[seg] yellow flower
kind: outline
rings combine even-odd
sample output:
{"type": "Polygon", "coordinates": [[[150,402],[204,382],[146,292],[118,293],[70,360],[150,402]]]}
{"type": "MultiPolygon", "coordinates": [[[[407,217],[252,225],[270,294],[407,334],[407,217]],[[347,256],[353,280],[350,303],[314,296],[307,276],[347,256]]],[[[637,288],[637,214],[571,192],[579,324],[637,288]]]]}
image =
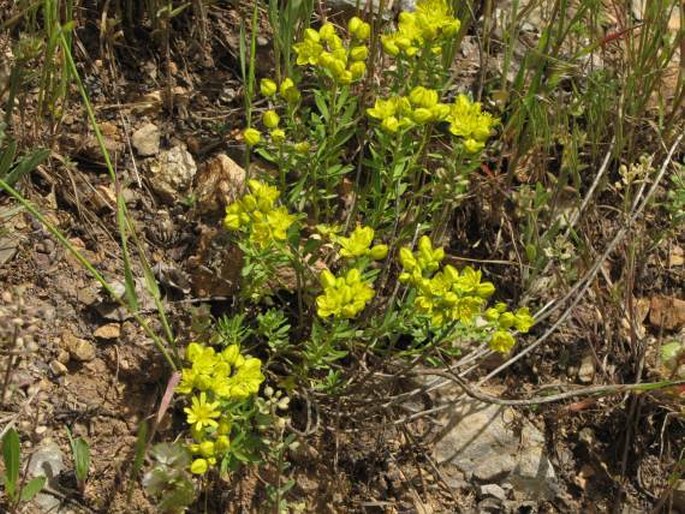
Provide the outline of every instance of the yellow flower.
{"type": "Polygon", "coordinates": [[[229,378],[230,396],[236,399],[242,399],[257,393],[261,384],[265,378],[261,371],[261,361],[253,357],[247,357],[244,361],[237,369],[236,373],[229,378]]]}
{"type": "Polygon", "coordinates": [[[300,66],[317,64],[318,59],[324,48],[319,42],[319,33],[309,27],[305,32],[305,39],[301,42],[293,45],[293,49],[297,55],[296,64],[300,66]]]}
{"type": "Polygon", "coordinates": [[[248,128],[243,131],[243,136],[245,141],[248,146],[254,146],[258,144],[261,140],[261,133],[257,129],[253,128],[248,128]]]}
{"type": "Polygon", "coordinates": [[[519,332],[526,333],[530,330],[531,327],[535,324],[535,320],[526,306],[517,310],[515,314],[515,319],[514,324],[516,328],[519,332]]]}
{"type": "Polygon", "coordinates": [[[295,222],[296,217],[288,212],[286,207],[281,206],[269,212],[265,217],[271,231],[272,236],[275,240],[282,241],[286,240],[287,236],[287,231],[291,225],[295,222]]]}
{"type": "Polygon", "coordinates": [[[186,407],[184,411],[187,415],[187,422],[199,431],[205,426],[217,427],[219,423],[214,419],[217,418],[222,414],[217,410],[219,406],[219,401],[211,402],[207,402],[206,392],[201,392],[199,396],[195,396],[191,399],[192,405],[190,408],[186,407]]]}
{"type": "Polygon", "coordinates": [[[502,353],[508,353],[513,347],[515,343],[514,337],[508,332],[502,330],[498,330],[493,334],[489,343],[489,347],[494,351],[502,353]]]}
{"type": "Polygon", "coordinates": [[[397,108],[397,102],[393,99],[384,100],[380,98],[376,100],[373,108],[367,108],[367,114],[373,118],[377,119],[382,120],[395,115],[397,108]]]}
{"type": "Polygon", "coordinates": [[[375,293],[372,287],[361,279],[361,273],[356,269],[350,269],[344,277],[335,277],[327,270],[321,273],[321,281],[324,286],[324,293],[316,298],[317,314],[323,318],[331,316],[346,318],[353,318],[364,309],[366,305],[373,297],[375,293]]]}
{"type": "Polygon", "coordinates": [[[346,258],[353,258],[362,256],[367,254],[374,237],[374,228],[368,227],[357,226],[349,237],[338,237],[334,240],[342,247],[339,255],[346,258]]]}
{"type": "Polygon", "coordinates": [[[451,108],[450,113],[445,119],[451,124],[449,129],[451,133],[464,139],[464,144],[467,150],[473,153],[480,150],[487,139],[490,135],[492,129],[498,121],[488,113],[482,112],[480,103],[471,101],[467,96],[462,94],[458,96],[451,108]]]}

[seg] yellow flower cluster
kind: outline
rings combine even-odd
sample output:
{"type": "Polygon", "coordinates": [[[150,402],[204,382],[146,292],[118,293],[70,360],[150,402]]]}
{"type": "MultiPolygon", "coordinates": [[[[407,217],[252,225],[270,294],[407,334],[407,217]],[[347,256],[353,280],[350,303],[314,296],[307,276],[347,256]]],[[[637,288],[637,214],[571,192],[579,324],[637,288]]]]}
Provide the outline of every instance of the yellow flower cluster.
{"type": "Polygon", "coordinates": [[[370,25],[357,17],[352,17],[348,24],[348,31],[351,37],[351,42],[346,45],[337,33],[335,26],[331,23],[324,23],[318,31],[309,27],[305,30],[303,40],[292,47],[297,55],[296,63],[300,66],[312,65],[323,71],[338,84],[349,84],[360,79],[365,75],[367,68],[365,62],[369,54],[368,47],[363,43],[370,37],[370,25]]]}
{"type": "Polygon", "coordinates": [[[515,343],[514,338],[510,331],[513,328],[522,333],[527,333],[534,324],[535,320],[527,307],[520,308],[514,313],[506,310],[506,305],[500,302],[493,307],[486,310],[483,317],[492,324],[496,329],[491,338],[489,344],[491,349],[502,353],[506,353],[511,350],[515,343]]]}
{"type": "Polygon", "coordinates": [[[464,148],[471,153],[475,153],[481,151],[494,126],[499,121],[488,113],[482,111],[481,103],[472,101],[466,95],[460,94],[450,107],[449,113],[445,120],[450,123],[449,129],[452,134],[463,139],[464,148]]]}
{"type": "Polygon", "coordinates": [[[347,237],[332,235],[332,240],[341,246],[340,255],[345,258],[355,258],[365,256],[369,256],[374,260],[380,260],[386,258],[388,251],[388,247],[384,244],[379,244],[371,247],[375,231],[370,227],[359,226],[347,237]]]}
{"type": "Polygon", "coordinates": [[[450,112],[449,105],[440,103],[437,91],[420,86],[417,86],[411,90],[408,96],[396,96],[386,99],[376,99],[374,107],[367,109],[367,113],[370,117],[380,120],[382,128],[389,132],[393,132],[416,125],[439,121],[445,121],[450,112]]]}
{"type": "Polygon", "coordinates": [[[316,298],[318,316],[324,318],[331,316],[350,319],[360,313],[374,296],[374,291],[370,284],[364,281],[358,269],[354,268],[348,271],[344,277],[335,277],[329,270],[324,270],[320,276],[320,281],[323,287],[323,294],[316,298]]]}
{"type": "Polygon", "coordinates": [[[274,241],[286,241],[287,231],[296,220],[296,216],[290,214],[284,206],[276,206],[276,202],[280,195],[278,189],[253,179],[248,181],[249,193],[227,207],[223,225],[229,230],[245,230],[254,244],[262,248],[267,246],[274,241]]]}
{"type": "Polygon", "coordinates": [[[460,28],[460,21],[453,16],[446,0],[418,0],[415,12],[400,12],[398,27],[396,31],[382,36],[381,40],[384,51],[393,56],[404,55],[411,57],[417,54],[422,48],[430,48],[433,53],[438,54],[442,51],[441,43],[457,34],[460,28]]]}
{"type": "Polygon", "coordinates": [[[230,420],[222,408],[224,403],[244,400],[257,393],[264,377],[261,371],[261,361],[257,358],[241,355],[238,345],[230,345],[220,352],[216,352],[214,348],[193,342],[186,349],[186,360],[190,363],[190,367],[183,368],[180,382],[176,389],[180,394],[191,395],[191,406],[184,408],[194,441],[188,446],[194,457],[191,467],[191,473],[204,474],[231,447],[229,438],[231,427],[230,420]]]}
{"type": "Polygon", "coordinates": [[[388,132],[396,132],[401,129],[432,122],[449,122],[449,129],[452,134],[461,138],[465,149],[471,153],[481,151],[497,120],[488,113],[482,111],[481,103],[471,101],[466,95],[459,95],[453,104],[447,104],[439,102],[439,96],[437,91],[421,86],[417,86],[411,90],[408,96],[397,96],[386,99],[377,99],[373,107],[366,110],[370,117],[381,121],[381,127],[388,132]]]}
{"type": "Polygon", "coordinates": [[[445,255],[443,248],[434,248],[429,237],[423,236],[419,241],[417,251],[413,253],[409,248],[403,247],[400,251],[399,257],[403,270],[399,278],[400,282],[415,286],[417,293],[414,303],[420,313],[430,317],[431,324],[438,328],[449,322],[459,322],[465,325],[473,325],[477,317],[482,316],[495,330],[489,341],[490,348],[499,352],[506,353],[512,348],[515,342],[510,329],[515,328],[521,332],[527,332],[535,322],[527,308],[521,308],[516,313],[506,312],[506,304],[498,303],[492,308],[485,310],[487,299],[496,291],[492,282],[483,282],[481,272],[468,266],[460,271],[448,264],[440,267],[445,255]]]}
{"type": "Polygon", "coordinates": [[[421,313],[429,316],[434,327],[442,327],[446,322],[457,321],[470,326],[485,304],[488,297],[496,290],[491,282],[481,282],[481,272],[467,266],[460,272],[449,264],[439,269],[445,254],[442,248],[434,249],[428,236],[423,236],[419,241],[417,253],[413,253],[406,246],[400,250],[400,261],[403,267],[403,272],[398,279],[402,282],[412,284],[417,290],[415,305],[421,313]]]}

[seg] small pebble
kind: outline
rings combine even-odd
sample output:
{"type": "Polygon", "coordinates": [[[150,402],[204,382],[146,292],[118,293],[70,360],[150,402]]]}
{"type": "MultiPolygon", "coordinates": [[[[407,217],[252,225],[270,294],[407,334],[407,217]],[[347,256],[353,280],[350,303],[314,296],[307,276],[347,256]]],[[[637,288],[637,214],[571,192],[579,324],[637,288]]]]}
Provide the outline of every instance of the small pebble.
{"type": "Polygon", "coordinates": [[[479,487],[478,494],[480,498],[493,498],[503,502],[506,498],[506,493],[503,488],[496,484],[487,484],[479,487]]]}
{"type": "Polygon", "coordinates": [[[99,327],[95,330],[93,335],[97,338],[107,340],[118,339],[120,335],[121,331],[120,325],[117,323],[110,323],[99,327]]]}
{"type": "Polygon", "coordinates": [[[68,370],[66,366],[59,361],[57,360],[53,360],[49,363],[49,367],[52,373],[56,376],[61,376],[67,373],[68,370]]]}
{"type": "Polygon", "coordinates": [[[70,356],[69,352],[65,350],[61,350],[57,356],[57,360],[61,363],[65,365],[70,361],[70,356]]]}

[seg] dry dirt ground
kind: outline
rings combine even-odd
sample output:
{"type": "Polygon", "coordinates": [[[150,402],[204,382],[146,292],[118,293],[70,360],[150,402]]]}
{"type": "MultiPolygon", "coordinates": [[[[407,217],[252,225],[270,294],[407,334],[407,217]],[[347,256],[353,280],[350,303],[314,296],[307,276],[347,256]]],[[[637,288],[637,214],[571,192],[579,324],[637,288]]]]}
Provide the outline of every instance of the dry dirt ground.
{"type": "MultiPolygon", "coordinates": [[[[220,2],[207,11],[204,21],[178,27],[167,56],[149,34],[135,34],[140,43],[136,48],[112,37],[100,39],[93,12],[84,4],[76,34],[75,55],[118,172],[120,188],[163,290],[170,319],[180,342],[193,336],[193,323],[207,312],[217,315],[228,310],[237,269],[235,252],[225,246],[218,222],[227,198],[235,191],[234,170],[219,153],[241,162],[243,149],[234,136],[242,127],[243,102],[238,59],[238,29],[242,14],[232,6],[220,2]],[[155,181],[150,167],[160,152],[144,158],[132,149],[131,134],[150,123],[157,125],[162,150],[184,146],[200,170],[192,181],[171,194],[155,181]]],[[[39,224],[5,195],[0,195],[0,291],[0,327],[3,369],[2,430],[14,426],[22,435],[24,456],[55,443],[63,454],[63,471],[55,477],[50,495],[60,500],[62,512],[135,513],[156,512],[137,483],[129,480],[139,422],[155,415],[165,385],[165,362],[140,327],[112,304],[83,267],[39,224]],[[76,489],[65,426],[89,441],[93,463],[84,491],[76,489]]],[[[518,512],[627,512],[668,511],[669,476],[680,471],[685,431],[679,398],[665,394],[579,400],[521,410],[545,434],[546,448],[562,484],[559,498],[519,504],[518,512]]],[[[479,500],[475,484],[451,482],[430,458],[432,450],[422,438],[431,419],[393,427],[390,412],[367,418],[360,407],[350,406],[342,418],[331,405],[322,407],[320,422],[290,457],[295,485],[290,495],[293,508],[303,501],[311,512],[455,512],[475,510],[479,500]]],[[[52,147],[50,159],[21,184],[21,190],[111,282],[123,281],[115,209],[115,187],[110,182],[82,106],[76,101],[65,104],[60,123],[49,131],[35,123],[36,100],[29,95],[16,120],[16,138],[52,147]]],[[[612,365],[625,366],[625,373],[609,372],[627,379],[637,355],[604,325],[603,305],[588,300],[550,342],[504,374],[490,390],[515,397],[536,386],[564,380],[602,383],[610,378],[603,361],[609,352],[619,356],[612,365]]],[[[660,339],[659,321],[650,324],[654,312],[675,311],[676,307],[655,307],[653,298],[683,296],[683,237],[668,242],[640,269],[635,296],[644,306],[640,329],[660,339]]],[[[267,512],[264,483],[273,478],[267,470],[244,470],[211,491],[206,512],[267,512]]],[[[159,440],[174,438],[183,420],[173,409],[156,435],[159,440]]],[[[259,75],[270,71],[268,37],[259,38],[259,75]]],[[[658,377],[655,350],[645,352],[646,377],[658,377]]],[[[292,415],[295,425],[309,415],[306,402],[294,401],[292,415]]],[[[154,305],[143,305],[155,330],[154,305]]],[[[620,276],[619,270],[606,269],[608,278],[620,276]]],[[[34,504],[25,512],[41,512],[34,504]]],[[[193,512],[202,512],[204,498],[193,512]]],[[[474,221],[465,215],[461,225],[474,221]]]]}

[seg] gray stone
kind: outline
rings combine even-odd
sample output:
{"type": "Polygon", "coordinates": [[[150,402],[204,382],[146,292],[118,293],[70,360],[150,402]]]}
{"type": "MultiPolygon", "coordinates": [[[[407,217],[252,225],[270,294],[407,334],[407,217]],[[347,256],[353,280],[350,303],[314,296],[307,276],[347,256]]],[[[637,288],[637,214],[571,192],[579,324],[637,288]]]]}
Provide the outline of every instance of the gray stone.
{"type": "Polygon", "coordinates": [[[493,498],[503,502],[506,498],[506,493],[503,488],[496,484],[487,484],[479,487],[478,494],[480,498],[493,498]]]}
{"type": "Polygon", "coordinates": [[[154,123],[146,123],[132,134],[131,143],[139,155],[144,156],[152,156],[159,153],[160,145],[160,130],[154,123]]]}
{"type": "MultiPolygon", "coordinates": [[[[64,470],[64,455],[59,446],[53,441],[46,442],[34,452],[32,456],[27,470],[30,477],[45,476],[47,478],[44,488],[58,489],[59,485],[57,479],[58,475],[64,470]]],[[[53,495],[42,492],[37,494],[33,501],[40,510],[37,512],[58,512],[60,505],[60,499],[53,495]]]]}
{"type": "Polygon", "coordinates": [[[516,490],[531,498],[552,498],[557,490],[554,486],[555,472],[545,453],[545,436],[534,426],[513,409],[466,398],[454,403],[444,429],[437,435],[434,450],[436,460],[440,463],[450,463],[460,469],[465,475],[481,483],[510,482],[516,490]]]}

